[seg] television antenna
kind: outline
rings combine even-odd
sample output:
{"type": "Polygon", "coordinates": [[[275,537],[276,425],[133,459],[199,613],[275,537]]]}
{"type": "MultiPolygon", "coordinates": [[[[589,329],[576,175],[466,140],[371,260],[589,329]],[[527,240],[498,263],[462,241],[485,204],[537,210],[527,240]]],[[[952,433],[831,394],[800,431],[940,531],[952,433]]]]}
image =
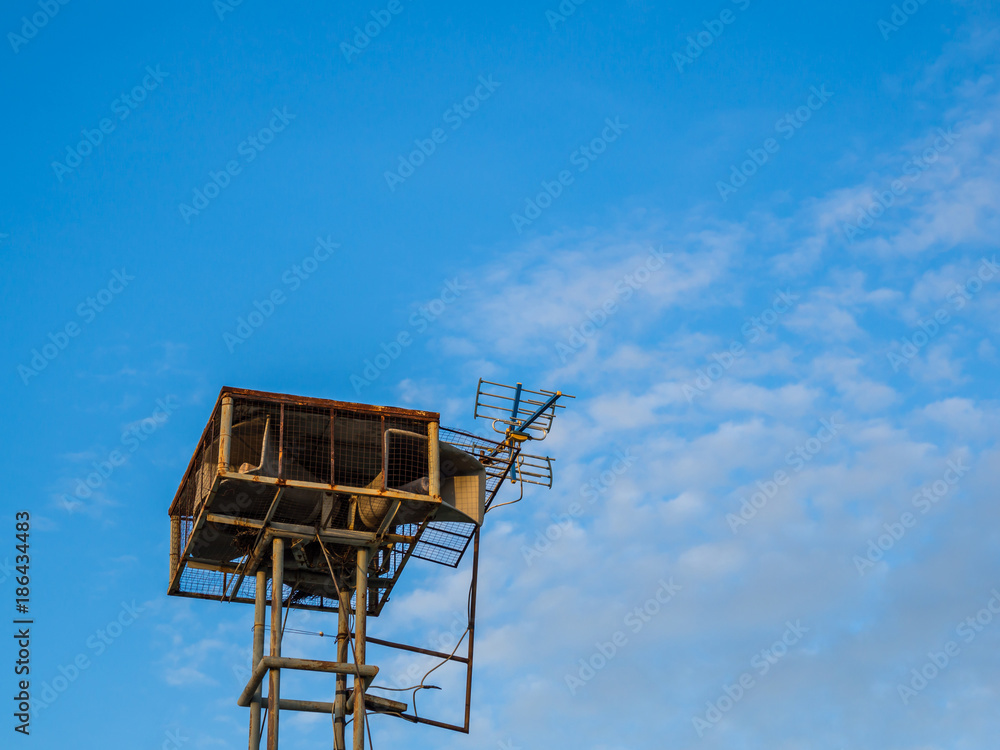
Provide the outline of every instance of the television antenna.
{"type": "Polygon", "coordinates": [[[223,387],[170,507],[171,530],[169,595],[254,604],[252,671],[237,704],[250,709],[249,749],[259,750],[266,731],[266,750],[277,750],[281,711],[324,712],[332,717],[335,750],[347,750],[348,714],[353,715],[352,749],[363,750],[371,712],[468,734],[470,721],[480,529],[497,496],[506,479],[523,484],[552,485],[552,458],[523,453],[524,444],[547,436],[564,394],[479,380],[474,416],[489,420],[499,440],[441,426],[438,413],[335,401],[223,387]],[[471,544],[473,552],[467,628],[452,653],[376,638],[368,632],[368,618],[380,615],[411,557],[457,568],[471,544]],[[288,613],[292,609],[337,613],[335,662],[281,655],[288,613]],[[368,645],[442,659],[412,690],[411,704],[383,695],[374,680],[379,668],[367,662],[368,645]],[[416,706],[417,691],[437,687],[425,683],[430,673],[449,661],[466,669],[464,724],[454,724],[420,715],[416,706]],[[332,701],[286,699],[281,692],[281,672],[290,669],[333,675],[332,701]],[[270,602],[270,653],[264,654],[265,614],[270,602]],[[463,640],[467,643],[466,655],[456,654],[463,640]]]}
{"type": "Polygon", "coordinates": [[[480,379],[477,389],[474,417],[490,422],[492,430],[503,437],[489,455],[482,456],[490,460],[501,460],[510,466],[510,481],[543,485],[552,488],[552,457],[523,453],[522,446],[529,441],[545,439],[556,416],[556,409],[564,409],[565,405],[557,403],[560,398],[574,398],[559,391],[533,390],[525,389],[521,383],[511,386],[480,379]]]}

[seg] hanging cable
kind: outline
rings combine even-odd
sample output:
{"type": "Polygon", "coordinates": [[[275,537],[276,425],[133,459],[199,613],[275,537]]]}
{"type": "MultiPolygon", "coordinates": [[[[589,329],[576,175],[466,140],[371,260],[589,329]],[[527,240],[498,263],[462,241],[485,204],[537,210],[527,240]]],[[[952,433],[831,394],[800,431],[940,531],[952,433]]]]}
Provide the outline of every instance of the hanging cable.
{"type": "MultiPolygon", "coordinates": [[[[520,489],[520,495],[518,499],[513,501],[510,501],[495,505],[490,505],[490,507],[486,509],[485,514],[495,509],[520,502],[524,496],[524,481],[519,479],[520,489]]],[[[513,460],[516,462],[520,459],[520,463],[516,463],[516,464],[519,472],[522,465],[523,467],[523,458],[522,460],[519,455],[513,460]]]]}
{"type": "MultiPolygon", "coordinates": [[[[443,689],[439,686],[423,684],[428,676],[453,658],[459,647],[471,630],[471,607],[473,590],[471,578],[467,600],[467,626],[450,654],[426,673],[418,685],[401,688],[391,688],[374,685],[370,686],[386,691],[406,692],[412,690],[411,700],[413,705],[414,718],[409,720],[415,723],[419,718],[416,706],[416,692],[421,689],[443,689]]],[[[408,718],[400,714],[393,714],[403,718],[408,718]]]]}

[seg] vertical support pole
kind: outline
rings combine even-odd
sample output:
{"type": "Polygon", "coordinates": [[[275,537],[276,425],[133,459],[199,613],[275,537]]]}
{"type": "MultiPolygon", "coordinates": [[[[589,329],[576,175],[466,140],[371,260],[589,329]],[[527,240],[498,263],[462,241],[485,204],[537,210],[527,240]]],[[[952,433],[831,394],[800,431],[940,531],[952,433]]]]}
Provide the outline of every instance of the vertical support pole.
{"type": "Polygon", "coordinates": [[[511,428],[516,430],[519,422],[518,418],[519,412],[520,401],[522,390],[522,383],[518,382],[516,385],[515,395],[513,401],[510,419],[511,423],[511,428]]]}
{"type": "MultiPolygon", "coordinates": [[[[379,445],[382,451],[386,452],[385,425],[385,416],[383,413],[380,417],[380,422],[379,445]]],[[[387,482],[388,478],[386,469],[382,473],[382,479],[379,489],[384,490],[387,488],[387,482]]],[[[387,467],[387,455],[383,455],[383,465],[387,467]]]]}
{"type": "MultiPolygon", "coordinates": [[[[345,581],[341,586],[339,593],[338,618],[337,661],[343,663],[348,662],[348,652],[350,635],[349,621],[351,592],[345,581]]],[[[347,690],[347,675],[338,674],[336,678],[336,695],[334,705],[334,750],[346,750],[345,729],[347,690]]]]}
{"type": "MultiPolygon", "coordinates": [[[[281,656],[282,602],[283,586],[284,539],[277,537],[273,540],[272,555],[272,591],[271,616],[270,656],[281,656]]],[[[267,727],[268,725],[267,750],[278,750],[278,737],[280,686],[280,669],[272,668],[269,672],[268,711],[267,727]]]]}
{"type": "MultiPolygon", "coordinates": [[[[366,547],[359,547],[357,553],[355,620],[355,665],[365,664],[366,646],[366,624],[368,589],[368,577],[367,573],[370,550],[366,547]]],[[[365,687],[364,680],[356,674],[354,680],[353,750],[364,750],[365,724],[365,687]]]]}
{"type": "Polygon", "coordinates": [[[330,436],[330,477],[329,484],[332,485],[336,484],[335,469],[336,469],[335,460],[335,409],[330,409],[330,422],[329,426],[330,436]]]}
{"type": "Polygon", "coordinates": [[[428,433],[428,467],[429,495],[432,497],[440,497],[441,491],[440,456],[439,433],[439,424],[436,422],[432,422],[427,425],[428,433]]]}
{"type": "MultiPolygon", "coordinates": [[[[253,645],[251,663],[251,670],[255,669],[263,657],[266,601],[266,584],[267,580],[266,571],[262,568],[256,572],[255,604],[253,634],[253,645]]],[[[259,750],[261,737],[261,712],[262,684],[257,689],[251,703],[250,712],[250,733],[249,750],[259,750]]]]}
{"type": "Polygon", "coordinates": [[[470,727],[472,679],[473,669],[475,624],[479,553],[480,530],[478,526],[474,534],[473,564],[471,586],[471,594],[469,614],[469,626],[468,656],[466,686],[466,700],[464,729],[467,734],[470,727]]]}
{"type": "Polygon", "coordinates": [[[180,516],[172,516],[170,520],[171,524],[170,533],[170,571],[168,580],[172,581],[179,565],[180,547],[180,516]]]}
{"type": "Polygon", "coordinates": [[[230,463],[231,449],[232,421],[233,417],[233,401],[232,397],[227,395],[223,397],[220,415],[220,442],[218,462],[219,473],[228,472],[230,463]]]}
{"type": "Polygon", "coordinates": [[[278,460],[278,478],[284,478],[284,452],[285,414],[285,406],[283,402],[280,406],[279,429],[278,460]]]}

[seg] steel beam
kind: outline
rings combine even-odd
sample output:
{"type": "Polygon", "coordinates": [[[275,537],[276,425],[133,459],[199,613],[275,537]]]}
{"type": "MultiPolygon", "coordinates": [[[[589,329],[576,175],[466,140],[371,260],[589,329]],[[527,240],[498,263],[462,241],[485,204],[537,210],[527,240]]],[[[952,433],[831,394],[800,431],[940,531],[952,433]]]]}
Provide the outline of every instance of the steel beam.
{"type": "MultiPolygon", "coordinates": [[[[327,529],[319,532],[321,540],[326,543],[370,547],[379,541],[376,533],[355,531],[343,529],[327,529]]],[[[267,524],[267,528],[272,534],[292,538],[314,539],[317,533],[315,527],[271,521],[267,524]]],[[[264,526],[263,521],[211,513],[204,519],[209,522],[261,530],[264,526]]],[[[417,542],[417,537],[397,534],[385,534],[382,540],[402,544],[410,544],[417,542]]]]}
{"type": "Polygon", "coordinates": [[[262,682],[264,675],[270,671],[272,675],[282,669],[296,669],[306,671],[341,674],[355,674],[360,673],[366,685],[370,684],[379,671],[378,667],[369,665],[357,665],[350,663],[333,662],[298,658],[265,656],[253,671],[251,677],[237,701],[237,705],[241,707],[249,707],[253,696],[257,688],[262,682]]]}
{"type": "Polygon", "coordinates": [[[220,475],[225,479],[232,479],[244,482],[284,486],[323,491],[342,494],[368,496],[389,499],[396,499],[435,504],[440,504],[440,498],[434,499],[428,495],[405,492],[400,490],[362,487],[279,478],[257,475],[242,474],[234,471],[228,471],[220,475]]]}

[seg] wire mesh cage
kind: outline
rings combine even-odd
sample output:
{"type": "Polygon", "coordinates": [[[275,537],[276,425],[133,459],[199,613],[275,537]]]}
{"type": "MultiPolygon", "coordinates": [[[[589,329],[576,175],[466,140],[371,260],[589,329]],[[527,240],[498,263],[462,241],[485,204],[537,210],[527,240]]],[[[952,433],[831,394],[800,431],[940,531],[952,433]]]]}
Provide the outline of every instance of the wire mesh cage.
{"type": "Polygon", "coordinates": [[[334,611],[339,607],[331,566],[348,570],[359,543],[371,547],[369,613],[378,615],[409,556],[453,566],[458,564],[486,508],[488,485],[491,499],[498,482],[464,447],[472,447],[468,440],[437,440],[437,413],[304,398],[224,387],[198,444],[169,511],[172,522],[171,594],[250,603],[255,599],[253,572],[268,560],[268,533],[289,534],[295,541],[288,547],[286,566],[291,607],[334,611]],[[432,477],[437,477],[440,497],[432,497],[432,477]],[[431,450],[441,455],[432,468],[431,450]]]}

